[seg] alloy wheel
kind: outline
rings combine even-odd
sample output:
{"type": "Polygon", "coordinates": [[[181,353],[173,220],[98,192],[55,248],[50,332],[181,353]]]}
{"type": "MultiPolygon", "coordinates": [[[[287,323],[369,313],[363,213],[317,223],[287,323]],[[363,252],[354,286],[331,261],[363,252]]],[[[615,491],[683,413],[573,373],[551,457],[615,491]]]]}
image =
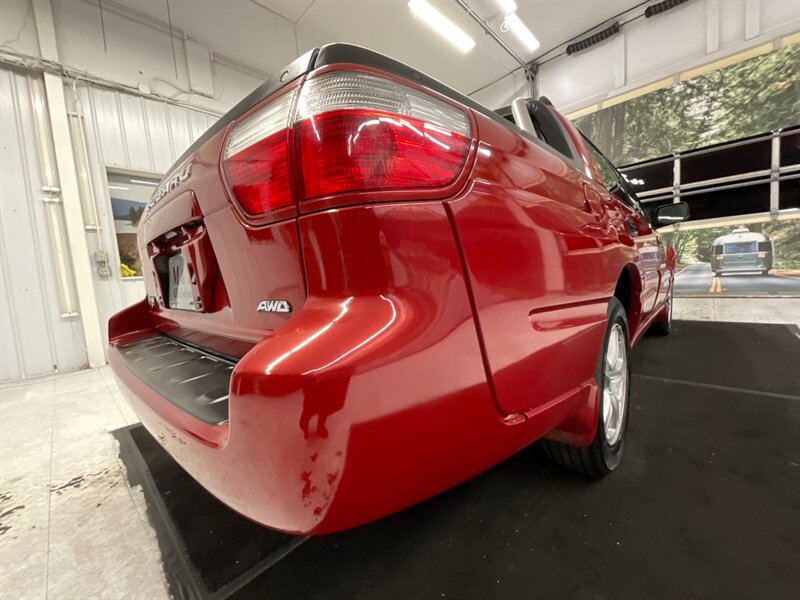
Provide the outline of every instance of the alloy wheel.
{"type": "Polygon", "coordinates": [[[626,343],[624,330],[618,322],[612,326],[608,340],[604,362],[603,421],[607,443],[613,446],[620,438],[623,426],[628,393],[627,360],[626,343]]]}

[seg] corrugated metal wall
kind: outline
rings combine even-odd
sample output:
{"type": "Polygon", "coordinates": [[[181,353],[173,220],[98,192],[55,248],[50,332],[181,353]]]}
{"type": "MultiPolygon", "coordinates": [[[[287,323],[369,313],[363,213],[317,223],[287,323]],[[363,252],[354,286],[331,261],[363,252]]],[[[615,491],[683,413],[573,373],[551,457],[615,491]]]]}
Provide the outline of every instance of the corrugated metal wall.
{"type": "MultiPolygon", "coordinates": [[[[47,124],[41,79],[37,74],[1,68],[0,77],[0,286],[0,381],[79,368],[87,363],[80,318],[77,313],[72,263],[57,195],[42,190],[58,184],[52,162],[52,143],[47,124]]],[[[107,169],[159,178],[195,139],[214,123],[219,116],[78,82],[66,87],[81,197],[88,246],[94,266],[95,251],[104,251],[109,255],[110,275],[105,277],[95,268],[94,283],[103,332],[107,339],[107,320],[113,313],[145,297],[142,278],[121,278],[107,178],[107,169]]]]}
{"type": "Polygon", "coordinates": [[[74,284],[60,205],[56,196],[43,191],[43,186],[57,186],[52,160],[50,136],[46,125],[41,77],[0,67],[0,287],[0,380],[9,380],[83,367],[87,362],[82,330],[76,307],[74,284]]]}
{"type": "MultiPolygon", "coordinates": [[[[111,259],[111,275],[103,278],[95,268],[96,295],[104,333],[107,337],[107,322],[109,317],[124,307],[144,298],[145,292],[141,278],[121,278],[118,267],[120,263],[115,238],[113,217],[107,185],[107,168],[161,177],[190,144],[217,120],[217,116],[116,91],[85,85],[79,85],[66,91],[73,102],[73,118],[82,124],[85,145],[86,161],[79,161],[89,171],[78,175],[88,180],[85,195],[93,197],[95,206],[84,205],[84,216],[88,225],[87,240],[91,252],[105,250],[111,259]]],[[[77,155],[81,153],[80,129],[73,127],[73,143],[77,155]]]]}

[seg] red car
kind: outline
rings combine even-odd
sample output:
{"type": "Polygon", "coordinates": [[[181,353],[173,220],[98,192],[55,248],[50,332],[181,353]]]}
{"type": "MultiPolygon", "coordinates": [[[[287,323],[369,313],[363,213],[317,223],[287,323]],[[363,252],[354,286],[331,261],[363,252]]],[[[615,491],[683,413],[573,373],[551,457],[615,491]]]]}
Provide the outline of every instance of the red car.
{"type": "MultiPolygon", "coordinates": [[[[675,257],[643,213],[623,177],[548,101],[518,100],[509,114],[493,112],[420,72],[370,50],[336,43],[304,55],[237,105],[186,152],[148,204],[138,230],[147,298],[115,315],[109,322],[110,360],[120,385],[146,427],[187,471],[220,500],[259,523],[286,532],[319,534],[344,529],[385,516],[463,482],[539,439],[553,459],[596,478],[616,469],[624,448],[629,400],[630,347],[650,326],[668,332],[675,257]]],[[[675,222],[688,216],[684,203],[661,207],[658,222],[675,222]]]]}

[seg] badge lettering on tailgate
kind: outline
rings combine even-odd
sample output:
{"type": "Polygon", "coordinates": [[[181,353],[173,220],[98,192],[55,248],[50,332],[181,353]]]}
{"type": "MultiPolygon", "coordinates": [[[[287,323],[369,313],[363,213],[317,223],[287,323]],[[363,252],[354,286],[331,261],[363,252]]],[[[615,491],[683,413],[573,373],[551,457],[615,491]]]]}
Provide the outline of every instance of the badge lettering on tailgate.
{"type": "Polygon", "coordinates": [[[262,300],[257,307],[257,312],[282,313],[288,313],[292,311],[290,303],[286,300],[262,300]]]}

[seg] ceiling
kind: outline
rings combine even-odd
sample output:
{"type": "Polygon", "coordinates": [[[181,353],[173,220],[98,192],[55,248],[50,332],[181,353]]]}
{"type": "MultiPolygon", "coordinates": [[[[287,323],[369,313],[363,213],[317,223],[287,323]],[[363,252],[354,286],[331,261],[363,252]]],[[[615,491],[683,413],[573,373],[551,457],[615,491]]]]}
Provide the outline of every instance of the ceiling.
{"type": "MultiPolygon", "coordinates": [[[[469,17],[454,0],[428,0],[441,12],[475,39],[476,47],[464,55],[415,18],[404,0],[170,0],[172,23],[190,36],[218,53],[268,73],[276,72],[298,55],[311,48],[325,43],[344,41],[368,47],[407,63],[465,93],[469,93],[516,68],[518,64],[469,17]]],[[[618,14],[639,5],[642,0],[516,0],[519,16],[539,39],[541,46],[534,54],[525,51],[512,34],[498,32],[502,16],[496,0],[466,0],[523,59],[530,60],[618,14]]],[[[167,21],[166,2],[157,0],[115,0],[130,9],[163,21],[167,21]]]]}

